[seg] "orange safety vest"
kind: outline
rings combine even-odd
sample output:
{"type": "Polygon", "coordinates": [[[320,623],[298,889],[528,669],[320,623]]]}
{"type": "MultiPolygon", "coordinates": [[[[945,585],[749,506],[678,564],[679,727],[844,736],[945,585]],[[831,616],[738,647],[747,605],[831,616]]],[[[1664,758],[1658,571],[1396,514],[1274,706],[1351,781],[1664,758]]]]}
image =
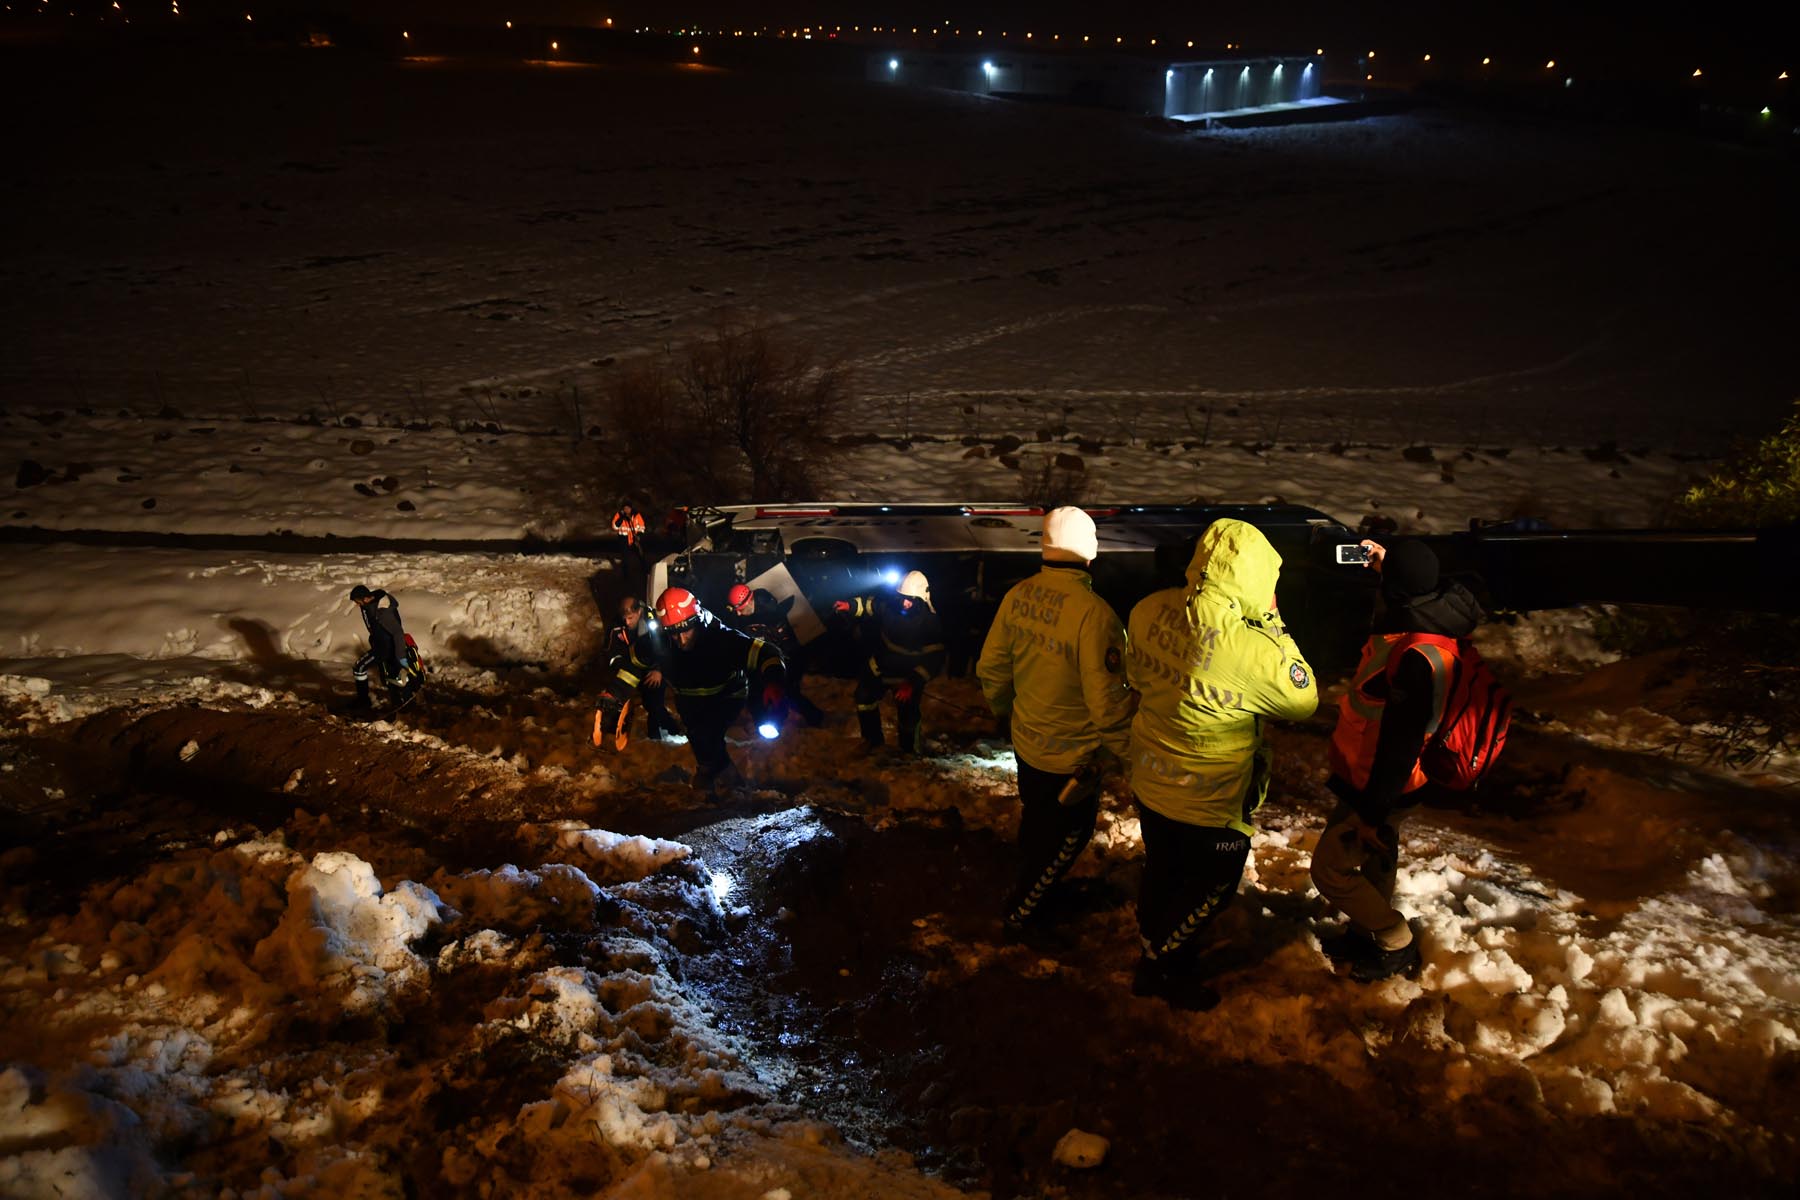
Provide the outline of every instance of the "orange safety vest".
{"type": "Polygon", "coordinates": [[[644,533],[646,527],[642,513],[634,513],[628,519],[621,510],[613,514],[612,523],[614,530],[624,536],[630,545],[635,545],[638,537],[644,533]]]}
{"type": "MultiPolygon", "coordinates": [[[[1412,648],[1422,652],[1430,664],[1433,676],[1432,716],[1427,728],[1427,738],[1436,731],[1443,718],[1446,687],[1459,653],[1457,639],[1425,633],[1395,633],[1370,636],[1364,647],[1362,657],[1350,686],[1340,702],[1337,722],[1328,751],[1331,770],[1359,791],[1367,787],[1377,747],[1382,714],[1403,653],[1412,648]]],[[[1411,792],[1424,785],[1428,778],[1416,760],[1401,792],[1411,792]]]]}

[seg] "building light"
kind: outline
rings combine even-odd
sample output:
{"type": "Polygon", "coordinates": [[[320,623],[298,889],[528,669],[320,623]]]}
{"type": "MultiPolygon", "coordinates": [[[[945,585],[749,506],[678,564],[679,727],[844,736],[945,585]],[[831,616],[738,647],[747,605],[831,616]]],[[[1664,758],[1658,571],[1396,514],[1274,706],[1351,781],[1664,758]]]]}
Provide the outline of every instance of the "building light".
{"type": "Polygon", "coordinates": [[[1691,78],[1701,78],[1703,73],[1701,68],[1696,67],[1692,73],[1691,78]]]}
{"type": "Polygon", "coordinates": [[[1186,42],[1186,48],[1193,48],[1194,43],[1191,39],[1186,42]]]}
{"type": "Polygon", "coordinates": [[[698,56],[701,52],[699,45],[694,45],[691,49],[692,55],[698,56]]]}
{"type": "Polygon", "coordinates": [[[1553,70],[1556,64],[1554,59],[1546,61],[1545,68],[1547,70],[1553,70]]]}
{"type": "Polygon", "coordinates": [[[1315,50],[1315,56],[1323,56],[1324,52],[1323,48],[1320,47],[1315,50]]]}
{"type": "Polygon", "coordinates": [[[1768,118],[1772,115],[1769,107],[1765,106],[1760,111],[1760,115],[1764,118],[1768,118]]]}
{"type": "Polygon", "coordinates": [[[888,67],[891,72],[897,71],[900,62],[896,59],[890,59],[888,63],[888,67]]]}
{"type": "Polygon", "coordinates": [[[511,20],[507,20],[505,23],[505,28],[510,29],[514,26],[511,20]]]}
{"type": "Polygon", "coordinates": [[[1777,77],[1777,81],[1786,81],[1789,77],[1789,73],[1783,69],[1777,77]]]}
{"type": "Polygon", "coordinates": [[[1430,53],[1423,54],[1423,62],[1429,63],[1431,61],[1432,57],[1430,53]]]}
{"type": "Polygon", "coordinates": [[[1491,64],[1491,57],[1484,56],[1480,64],[1485,67],[1491,64]]]}
{"type": "Polygon", "coordinates": [[[550,49],[554,52],[559,51],[559,43],[553,40],[550,44],[550,49]]]}

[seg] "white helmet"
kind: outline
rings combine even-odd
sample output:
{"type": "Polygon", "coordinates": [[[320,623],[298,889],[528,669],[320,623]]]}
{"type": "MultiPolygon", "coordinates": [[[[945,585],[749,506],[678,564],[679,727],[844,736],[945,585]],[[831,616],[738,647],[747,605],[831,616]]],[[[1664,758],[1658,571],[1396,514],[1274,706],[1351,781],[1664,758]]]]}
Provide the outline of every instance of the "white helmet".
{"type": "Polygon", "coordinates": [[[903,579],[897,589],[899,594],[917,599],[923,602],[929,607],[931,606],[930,586],[927,577],[920,571],[911,569],[903,579]]]}
{"type": "Polygon", "coordinates": [[[1051,510],[1044,518],[1042,536],[1042,552],[1046,559],[1091,563],[1098,555],[1096,526],[1090,515],[1078,507],[1065,506],[1051,510]]]}

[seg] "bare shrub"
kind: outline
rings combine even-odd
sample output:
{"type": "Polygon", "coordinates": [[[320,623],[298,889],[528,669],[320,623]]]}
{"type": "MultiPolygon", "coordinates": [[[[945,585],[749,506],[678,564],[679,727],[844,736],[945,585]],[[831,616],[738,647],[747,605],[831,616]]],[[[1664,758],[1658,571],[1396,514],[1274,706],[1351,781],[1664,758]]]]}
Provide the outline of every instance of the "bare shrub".
{"type": "Polygon", "coordinates": [[[839,365],[819,365],[806,348],[776,336],[764,327],[739,320],[725,320],[710,333],[663,358],[637,364],[618,375],[609,389],[611,423],[626,456],[621,490],[653,495],[674,503],[780,502],[824,497],[844,451],[830,438],[841,422],[851,394],[847,372],[839,365]]]}
{"type": "Polygon", "coordinates": [[[1021,464],[1019,476],[1019,499],[1026,504],[1047,510],[1066,505],[1080,505],[1085,501],[1091,489],[1091,481],[1085,469],[1076,469],[1057,461],[1062,456],[1055,453],[1039,453],[1021,464]]]}

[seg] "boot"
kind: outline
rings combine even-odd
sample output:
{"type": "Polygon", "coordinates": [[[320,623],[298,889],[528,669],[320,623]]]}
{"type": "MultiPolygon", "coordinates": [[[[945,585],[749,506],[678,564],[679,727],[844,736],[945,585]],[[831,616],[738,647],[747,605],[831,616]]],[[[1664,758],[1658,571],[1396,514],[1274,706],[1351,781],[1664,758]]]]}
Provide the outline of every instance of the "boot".
{"type": "Polygon", "coordinates": [[[858,711],[858,722],[864,742],[872,748],[879,748],[885,745],[885,740],[879,711],[858,711]]]}
{"type": "Polygon", "coordinates": [[[1161,999],[1173,1009],[1180,1011],[1203,1012],[1215,1008],[1221,999],[1220,994],[1195,975],[1178,969],[1172,970],[1162,961],[1141,957],[1134,972],[1132,992],[1135,997],[1161,999]]]}
{"type": "Polygon", "coordinates": [[[1349,977],[1356,981],[1365,983],[1374,982],[1400,975],[1411,978],[1417,975],[1422,963],[1417,930],[1411,930],[1412,937],[1405,946],[1391,950],[1385,949],[1372,940],[1369,954],[1352,961],[1349,977]]]}

